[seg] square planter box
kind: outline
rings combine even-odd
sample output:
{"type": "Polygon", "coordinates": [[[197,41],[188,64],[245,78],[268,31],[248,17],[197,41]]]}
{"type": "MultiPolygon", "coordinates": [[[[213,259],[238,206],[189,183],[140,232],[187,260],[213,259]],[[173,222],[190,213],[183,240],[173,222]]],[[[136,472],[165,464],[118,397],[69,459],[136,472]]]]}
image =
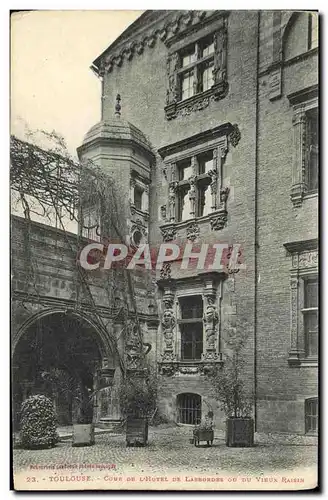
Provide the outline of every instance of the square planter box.
{"type": "Polygon", "coordinates": [[[148,420],[145,418],[134,418],[128,417],[126,425],[126,446],[146,446],[148,443],[148,420]]]}
{"type": "Polygon", "coordinates": [[[251,418],[230,418],[226,420],[226,445],[230,447],[250,447],[254,445],[254,420],[251,418]]]}
{"type": "Polygon", "coordinates": [[[197,446],[199,445],[200,441],[206,441],[208,445],[213,444],[214,436],[214,431],[212,430],[195,430],[194,433],[193,443],[197,446]]]}
{"type": "Polygon", "coordinates": [[[73,438],[72,445],[73,447],[84,446],[90,446],[95,444],[94,424],[74,424],[73,427],[73,438]]]}

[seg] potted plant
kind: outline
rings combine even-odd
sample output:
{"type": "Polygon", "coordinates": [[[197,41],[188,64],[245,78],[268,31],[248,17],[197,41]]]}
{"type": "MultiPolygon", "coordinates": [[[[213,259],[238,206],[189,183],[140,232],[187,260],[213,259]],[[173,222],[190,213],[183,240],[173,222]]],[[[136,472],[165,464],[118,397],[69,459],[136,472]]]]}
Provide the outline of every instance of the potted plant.
{"type": "Polygon", "coordinates": [[[252,394],[245,382],[244,358],[242,354],[246,339],[246,334],[242,333],[238,335],[236,329],[226,342],[228,351],[224,361],[224,365],[211,375],[211,379],[217,399],[222,403],[221,409],[226,413],[226,445],[230,446],[249,447],[254,445],[254,421],[252,417],[253,399],[252,394]]]}
{"type": "Polygon", "coordinates": [[[156,408],[156,394],[157,392],[156,381],[151,379],[148,371],[140,377],[128,377],[122,384],[120,388],[120,402],[121,410],[126,422],[126,446],[146,446],[148,443],[148,421],[150,416],[153,415],[156,408]]]}

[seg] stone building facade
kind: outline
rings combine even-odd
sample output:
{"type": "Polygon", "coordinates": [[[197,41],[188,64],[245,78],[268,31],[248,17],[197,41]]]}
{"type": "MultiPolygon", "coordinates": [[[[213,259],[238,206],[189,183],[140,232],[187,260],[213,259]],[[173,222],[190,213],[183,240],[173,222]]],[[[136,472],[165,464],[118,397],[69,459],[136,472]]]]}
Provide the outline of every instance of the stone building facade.
{"type": "MultiPolygon", "coordinates": [[[[236,273],[201,273],[196,269],[181,270],[172,265],[157,280],[157,300],[160,325],[152,340],[156,348],[156,359],[161,376],[160,409],[166,415],[181,423],[193,423],[200,409],[213,408],[219,428],[223,423],[223,417],[204,375],[209,364],[224,363],[224,340],[232,328],[247,330],[245,379],[254,390],[256,429],[269,431],[311,432],[317,429],[318,307],[318,226],[318,14],[313,12],[266,11],[147,11],[93,62],[93,68],[102,81],[102,124],[112,120],[113,104],[118,93],[122,100],[122,118],[137,127],[149,141],[154,158],[148,170],[142,173],[133,167],[130,179],[118,179],[121,189],[127,191],[130,185],[138,201],[131,196],[127,214],[138,212],[145,240],[155,247],[162,242],[240,244],[246,268],[236,273]],[[144,192],[150,199],[143,204],[144,192]]],[[[131,217],[131,237],[134,222],[131,217]]]]}
{"type": "Polygon", "coordinates": [[[318,14],[313,12],[269,11],[146,11],[93,62],[92,68],[102,82],[102,119],[86,135],[78,151],[80,159],[91,158],[115,179],[123,210],[128,240],[136,247],[144,242],[156,249],[163,242],[193,245],[195,253],[201,243],[226,245],[227,249],[239,244],[244,266],[238,271],[199,270],[195,264],[181,270],[180,261],[165,266],[156,276],[141,272],[135,279],[150,284],[146,292],[138,294],[138,309],[144,321],[144,338],[153,345],[150,357],[160,376],[158,409],[161,414],[181,424],[195,424],[208,409],[214,412],[217,428],[223,428],[225,419],[206,375],[211,367],[224,365],[227,339],[231,332],[242,331],[246,334],[244,380],[255,396],[254,415],[257,431],[315,433],[318,427],[318,47],[318,14]]]}

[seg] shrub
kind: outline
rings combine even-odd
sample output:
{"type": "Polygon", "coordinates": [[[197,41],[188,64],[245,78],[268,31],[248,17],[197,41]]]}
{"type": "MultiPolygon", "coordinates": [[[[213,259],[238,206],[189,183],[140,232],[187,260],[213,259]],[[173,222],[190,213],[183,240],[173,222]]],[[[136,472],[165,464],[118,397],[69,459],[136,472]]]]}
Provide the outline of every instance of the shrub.
{"type": "Polygon", "coordinates": [[[40,448],[49,448],[54,446],[58,440],[56,425],[57,421],[52,402],[50,399],[43,395],[35,395],[30,397],[22,403],[21,412],[21,424],[20,439],[22,447],[31,449],[40,448]]]}
{"type": "Polygon", "coordinates": [[[150,418],[153,414],[156,408],[158,384],[157,383],[157,378],[153,370],[148,367],[144,370],[144,374],[141,378],[135,377],[130,377],[121,383],[119,391],[120,407],[124,417],[143,418],[150,418]]]}

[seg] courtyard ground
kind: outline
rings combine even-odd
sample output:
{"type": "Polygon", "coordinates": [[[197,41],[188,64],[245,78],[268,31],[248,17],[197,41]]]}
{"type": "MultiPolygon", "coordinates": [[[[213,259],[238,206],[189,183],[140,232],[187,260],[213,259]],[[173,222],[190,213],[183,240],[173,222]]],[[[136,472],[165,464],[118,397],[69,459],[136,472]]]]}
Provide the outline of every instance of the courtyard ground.
{"type": "Polygon", "coordinates": [[[101,433],[96,435],[96,443],[93,447],[72,448],[70,438],[59,442],[55,448],[46,450],[33,450],[13,449],[13,464],[15,477],[24,479],[26,489],[41,488],[46,484],[48,488],[55,489],[88,488],[97,488],[102,480],[102,487],[110,489],[123,489],[136,487],[140,489],[156,488],[163,489],[173,489],[171,479],[176,476],[175,488],[199,489],[203,488],[218,489],[245,488],[245,484],[254,489],[263,487],[267,489],[278,487],[282,489],[312,487],[316,485],[317,438],[300,436],[256,434],[255,446],[251,448],[229,448],[225,445],[223,432],[216,431],[215,439],[212,447],[202,446],[196,447],[189,442],[193,432],[188,428],[162,426],[149,428],[149,443],[148,447],[126,448],[124,434],[101,433]],[[83,485],[76,486],[77,481],[82,481],[83,485]],[[28,481],[29,476],[36,478],[28,481]],[[311,476],[311,484],[307,482],[311,476]],[[29,481],[35,481],[34,486],[29,481]]]}

